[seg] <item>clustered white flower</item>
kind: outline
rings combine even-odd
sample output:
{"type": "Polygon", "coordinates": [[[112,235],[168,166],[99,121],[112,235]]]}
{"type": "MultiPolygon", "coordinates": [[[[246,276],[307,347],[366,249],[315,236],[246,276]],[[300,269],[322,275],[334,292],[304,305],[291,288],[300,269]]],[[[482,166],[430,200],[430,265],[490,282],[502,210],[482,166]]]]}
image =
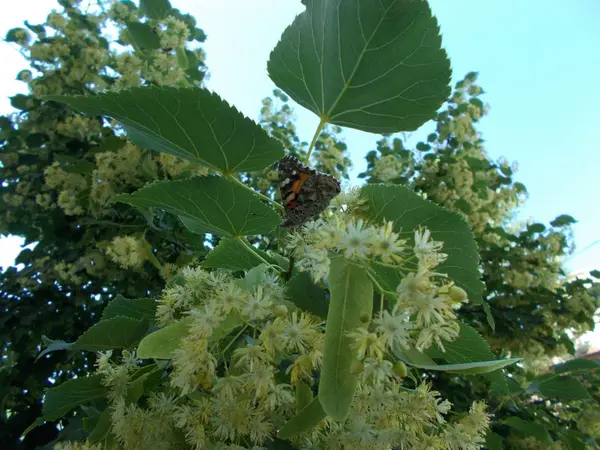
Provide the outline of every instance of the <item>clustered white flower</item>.
{"type": "Polygon", "coordinates": [[[387,222],[382,226],[376,226],[368,225],[363,219],[345,218],[339,215],[334,215],[325,220],[321,219],[310,222],[304,226],[301,232],[292,234],[288,243],[288,248],[296,259],[299,269],[309,271],[316,281],[327,276],[329,272],[330,252],[342,254],[347,259],[366,262],[371,261],[379,261],[385,263],[400,263],[406,255],[405,248],[407,241],[399,238],[398,234],[393,231],[393,222],[387,222]]]}
{"type": "MultiPolygon", "coordinates": [[[[157,323],[162,327],[185,321],[188,327],[173,355],[168,377],[158,390],[148,393],[145,402],[131,401],[132,385],[149,366],[141,368],[134,352],[123,351],[119,362],[110,352],[100,353],[96,366],[105,386],[109,387],[110,432],[123,449],[149,449],[161,444],[164,448],[181,447],[183,437],[190,449],[264,449],[280,428],[304,406],[293,392],[312,388],[321,365],[325,329],[321,321],[309,313],[300,311],[286,300],[286,291],[277,274],[264,270],[250,272],[240,279],[222,271],[209,272],[199,268],[186,268],[180,281],[163,291],[157,310],[157,323]]],[[[382,358],[374,346],[366,346],[362,366],[358,368],[359,383],[351,413],[346,422],[334,422],[326,418],[313,429],[298,434],[290,440],[295,448],[388,449],[397,448],[474,449],[483,443],[489,420],[484,403],[474,403],[469,413],[449,423],[445,416],[450,413],[451,403],[443,398],[426,383],[421,383],[413,391],[402,386],[403,376],[391,361],[382,358]]],[[[376,331],[390,341],[403,338],[411,330],[406,321],[400,325],[387,313],[376,320],[376,331]]],[[[69,443],[56,447],[61,450],[96,449],[91,443],[69,443]]],[[[384,351],[384,342],[380,341],[380,352],[384,351]]]]}
{"type": "MultiPolygon", "coordinates": [[[[354,217],[346,211],[331,214],[328,218],[310,222],[289,237],[287,248],[297,260],[297,264],[301,270],[309,271],[316,281],[328,276],[331,257],[342,257],[362,265],[369,274],[375,265],[380,264],[396,269],[405,275],[396,290],[396,301],[390,311],[382,309],[368,330],[362,329],[353,331],[349,334],[355,341],[358,359],[373,358],[381,361],[386,351],[413,346],[421,351],[436,343],[445,352],[444,342],[450,342],[457,338],[459,333],[459,324],[454,309],[467,300],[467,293],[444,274],[435,272],[436,268],[447,259],[447,255],[441,252],[444,243],[433,240],[429,228],[419,227],[413,231],[414,246],[409,245],[409,239],[400,239],[400,234],[394,231],[394,222],[386,221],[381,225],[367,223],[364,219],[354,217]]],[[[355,192],[337,201],[337,205],[347,209],[348,205],[355,211],[362,202],[355,192]]]]}

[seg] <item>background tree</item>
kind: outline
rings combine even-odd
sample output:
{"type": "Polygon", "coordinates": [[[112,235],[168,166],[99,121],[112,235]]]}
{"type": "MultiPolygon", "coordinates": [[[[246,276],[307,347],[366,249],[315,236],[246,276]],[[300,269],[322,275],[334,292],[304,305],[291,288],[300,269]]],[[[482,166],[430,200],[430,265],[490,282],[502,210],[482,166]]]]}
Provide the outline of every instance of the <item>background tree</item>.
{"type": "Polygon", "coordinates": [[[85,353],[53,353],[36,360],[45,336],[72,341],[97,320],[107,300],[119,292],[135,298],[159,292],[175,269],[199,256],[197,243],[201,238],[188,232],[169,216],[150,223],[136,211],[108,201],[114,194],[132,191],[157,178],[174,179],[207,172],[191,162],[136,147],[122,137],[122,129],[100,117],[85,117],[58,103],[40,100],[39,96],[55,94],[85,94],[146,84],[186,86],[201,84],[205,74],[204,54],[199,44],[206,38],[193,17],[171,9],[168,16],[153,2],[142,2],[139,9],[133,2],[100,2],[91,10],[75,1],[58,1],[60,9],[49,14],[46,23],[9,30],[5,40],[19,48],[31,67],[18,73],[18,78],[29,85],[30,94],[11,97],[11,104],[20,112],[0,118],[0,156],[1,162],[0,233],[24,236],[26,244],[36,243],[34,250],[23,250],[15,262],[25,265],[22,269],[9,268],[0,275],[2,314],[2,420],[0,440],[6,448],[34,448],[53,439],[58,432],[52,424],[33,431],[21,444],[18,439],[27,426],[39,415],[43,390],[76,374],[83,375],[93,364],[85,353]]]}

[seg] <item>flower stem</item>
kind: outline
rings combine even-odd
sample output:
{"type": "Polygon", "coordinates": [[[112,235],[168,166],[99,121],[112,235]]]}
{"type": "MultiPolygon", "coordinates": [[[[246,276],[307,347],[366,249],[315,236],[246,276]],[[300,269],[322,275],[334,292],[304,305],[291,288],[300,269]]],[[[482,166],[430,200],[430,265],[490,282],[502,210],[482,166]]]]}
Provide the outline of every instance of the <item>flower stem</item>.
{"type": "Polygon", "coordinates": [[[245,246],[247,250],[254,254],[257,258],[261,260],[261,262],[265,264],[269,267],[272,267],[281,272],[284,272],[284,269],[276,265],[271,264],[255,251],[254,247],[248,243],[246,239],[241,238],[237,238],[240,243],[245,246]]]}
{"type": "Polygon", "coordinates": [[[396,296],[397,294],[393,292],[385,290],[381,286],[375,279],[372,274],[368,271],[366,272],[368,276],[378,292],[383,295],[385,295],[396,296]]]}
{"type": "Polygon", "coordinates": [[[305,164],[310,167],[310,157],[313,150],[315,146],[317,140],[320,134],[327,122],[324,118],[321,118],[311,142],[307,153],[305,164]]]}

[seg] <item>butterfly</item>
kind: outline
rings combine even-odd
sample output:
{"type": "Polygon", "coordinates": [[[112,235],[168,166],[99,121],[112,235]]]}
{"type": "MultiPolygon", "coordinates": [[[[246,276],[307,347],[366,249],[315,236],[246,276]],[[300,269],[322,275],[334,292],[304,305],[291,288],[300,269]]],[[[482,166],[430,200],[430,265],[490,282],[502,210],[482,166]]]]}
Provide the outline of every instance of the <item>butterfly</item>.
{"type": "Polygon", "coordinates": [[[294,156],[286,156],[279,161],[279,177],[281,200],[285,210],[286,219],[280,226],[286,228],[295,228],[316,217],[326,209],[333,198],[339,194],[341,190],[340,183],[335,177],[329,174],[319,172],[304,165],[294,156]]]}

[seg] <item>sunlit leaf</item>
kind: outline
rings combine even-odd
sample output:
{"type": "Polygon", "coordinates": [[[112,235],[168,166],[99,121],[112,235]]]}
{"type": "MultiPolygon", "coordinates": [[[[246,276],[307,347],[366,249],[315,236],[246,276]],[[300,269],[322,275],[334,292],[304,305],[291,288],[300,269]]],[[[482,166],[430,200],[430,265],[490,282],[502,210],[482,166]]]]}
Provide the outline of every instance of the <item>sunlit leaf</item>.
{"type": "Polygon", "coordinates": [[[172,324],[166,326],[146,336],[140,343],[137,350],[137,358],[146,359],[152,358],[157,359],[171,359],[173,351],[179,348],[181,339],[188,334],[192,322],[192,318],[188,317],[172,324]]]}
{"type": "Polygon", "coordinates": [[[442,47],[438,24],[425,1],[390,0],[372,1],[348,0],[307,0],[305,9],[284,32],[280,41],[271,54],[268,64],[268,71],[272,80],[293,99],[330,123],[378,133],[389,133],[414,130],[435,116],[437,110],[450,94],[450,63],[442,47]]]}

